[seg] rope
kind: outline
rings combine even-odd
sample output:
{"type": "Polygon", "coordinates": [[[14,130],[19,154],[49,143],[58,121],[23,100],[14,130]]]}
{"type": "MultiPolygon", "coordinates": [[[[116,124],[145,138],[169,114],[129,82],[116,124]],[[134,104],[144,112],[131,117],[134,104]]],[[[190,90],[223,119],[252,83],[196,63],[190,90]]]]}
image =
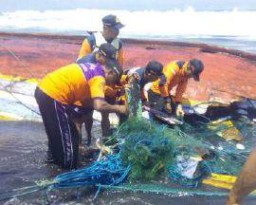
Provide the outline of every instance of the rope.
{"type": "Polygon", "coordinates": [[[12,56],[17,60],[28,73],[30,73],[31,77],[36,79],[36,78],[32,72],[28,69],[27,70],[26,66],[20,58],[10,49],[6,47],[1,44],[0,45],[1,47],[8,51],[11,55],[12,56]]]}
{"type": "Polygon", "coordinates": [[[192,189],[181,189],[164,186],[160,185],[144,184],[137,184],[133,185],[129,184],[123,184],[125,185],[114,186],[102,185],[103,188],[108,189],[118,190],[136,192],[150,193],[159,194],[169,194],[175,197],[189,196],[216,196],[220,197],[227,196],[227,193],[226,193],[222,191],[203,191],[192,189]]]}
{"type": "Polygon", "coordinates": [[[22,196],[36,192],[42,190],[48,189],[49,191],[54,189],[75,188],[90,186],[94,186],[99,187],[98,191],[95,196],[96,197],[101,188],[102,185],[115,186],[125,181],[131,169],[130,165],[126,166],[122,166],[119,154],[114,155],[109,155],[100,161],[95,161],[88,167],[81,169],[57,175],[54,179],[50,180],[45,180],[37,181],[36,185],[25,187],[2,193],[0,193],[0,201],[1,201],[15,197],[22,196]]]}
{"type": "MultiPolygon", "coordinates": [[[[8,93],[18,102],[29,110],[37,114],[38,115],[40,115],[40,113],[34,110],[25,104],[19,99],[10,91],[12,89],[8,90],[7,88],[9,87],[11,88],[17,83],[19,83],[23,81],[17,81],[11,80],[10,84],[4,87],[4,90],[8,93]]],[[[8,51],[11,55],[12,56],[18,61],[27,72],[29,72],[32,77],[36,79],[36,78],[30,70],[26,68],[26,66],[23,62],[13,51],[6,47],[0,44],[1,47],[8,51]]],[[[12,77],[13,79],[15,78],[13,77],[12,77]]],[[[24,78],[23,82],[24,80],[25,80],[24,78]]]]}

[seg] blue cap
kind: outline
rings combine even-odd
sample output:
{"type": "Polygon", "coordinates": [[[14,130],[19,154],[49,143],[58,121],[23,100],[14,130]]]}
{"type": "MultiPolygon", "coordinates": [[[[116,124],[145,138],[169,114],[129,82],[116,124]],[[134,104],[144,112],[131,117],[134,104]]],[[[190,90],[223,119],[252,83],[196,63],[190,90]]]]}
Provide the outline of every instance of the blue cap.
{"type": "Polygon", "coordinates": [[[192,59],[188,62],[195,68],[192,70],[192,74],[195,81],[200,81],[200,75],[204,69],[204,65],[201,60],[197,59],[192,59]]]}
{"type": "Polygon", "coordinates": [[[125,26],[120,22],[120,20],[114,15],[110,15],[112,14],[105,16],[102,20],[103,24],[107,26],[113,27],[119,30],[120,29],[125,26]]]}

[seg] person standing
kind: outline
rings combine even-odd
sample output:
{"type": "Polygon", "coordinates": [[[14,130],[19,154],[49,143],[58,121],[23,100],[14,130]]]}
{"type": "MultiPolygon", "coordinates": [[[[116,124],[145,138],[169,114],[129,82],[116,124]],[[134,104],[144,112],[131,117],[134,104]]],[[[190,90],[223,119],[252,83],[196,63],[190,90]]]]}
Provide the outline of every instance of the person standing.
{"type": "Polygon", "coordinates": [[[82,45],[79,51],[78,60],[85,56],[98,50],[99,46],[104,43],[109,43],[117,49],[117,54],[116,58],[118,59],[118,63],[122,66],[123,66],[124,54],[122,46],[122,42],[118,37],[120,29],[124,27],[124,26],[120,21],[115,15],[110,14],[110,15],[105,16],[102,20],[103,26],[103,32],[89,32],[89,36],[84,39],[82,43],[82,45]]]}

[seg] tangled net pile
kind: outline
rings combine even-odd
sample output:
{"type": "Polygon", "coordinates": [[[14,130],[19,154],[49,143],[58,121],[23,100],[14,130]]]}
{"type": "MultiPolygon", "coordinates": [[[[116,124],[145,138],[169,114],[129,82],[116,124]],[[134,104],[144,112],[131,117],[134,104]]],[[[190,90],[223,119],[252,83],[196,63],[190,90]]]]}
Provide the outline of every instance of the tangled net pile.
{"type": "MultiPolygon", "coordinates": [[[[52,180],[42,181],[31,187],[24,188],[20,190],[16,190],[14,195],[18,196],[44,189],[48,190],[62,188],[71,188],[87,186],[95,186],[101,188],[141,191],[148,191],[160,193],[172,193],[182,191],[187,187],[199,187],[203,179],[213,173],[233,175],[237,175],[251,150],[253,145],[253,137],[256,130],[254,125],[249,125],[243,122],[243,127],[248,135],[244,135],[245,149],[237,149],[235,142],[225,140],[218,135],[218,132],[231,128],[222,123],[212,125],[211,122],[197,123],[196,127],[185,122],[181,125],[171,127],[164,125],[138,117],[132,117],[119,127],[112,137],[112,141],[117,145],[113,153],[104,157],[103,159],[94,162],[85,168],[59,175],[52,180]],[[178,184],[182,186],[178,189],[174,189],[170,184],[178,184]],[[140,185],[146,182],[151,185],[140,185]],[[165,187],[158,187],[155,185],[162,185],[165,187]],[[192,174],[186,174],[192,171],[192,174]]],[[[221,195],[220,193],[212,192],[204,192],[197,189],[197,191],[186,190],[186,193],[205,195],[221,195]]],[[[240,120],[237,124],[241,123],[240,120]]]]}
{"type": "Polygon", "coordinates": [[[167,173],[168,169],[172,162],[173,158],[173,145],[171,139],[163,133],[164,127],[162,126],[158,126],[152,122],[143,120],[142,118],[131,118],[122,126],[121,126],[117,134],[117,137],[125,140],[121,147],[120,156],[121,154],[121,159],[124,165],[131,165],[131,170],[129,176],[130,180],[145,180],[154,179],[159,173],[163,172],[163,171],[167,173]]]}

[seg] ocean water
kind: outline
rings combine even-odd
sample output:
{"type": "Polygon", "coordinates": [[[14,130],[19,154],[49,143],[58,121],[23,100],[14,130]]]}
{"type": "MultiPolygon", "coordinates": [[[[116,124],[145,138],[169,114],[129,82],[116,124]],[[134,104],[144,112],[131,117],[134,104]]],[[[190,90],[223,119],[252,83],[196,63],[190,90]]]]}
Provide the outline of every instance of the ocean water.
{"type": "Polygon", "coordinates": [[[256,10],[247,8],[242,10],[235,7],[231,9],[223,10],[215,10],[207,9],[203,10],[203,8],[197,9],[189,6],[184,9],[180,8],[174,8],[166,10],[160,9],[149,9],[145,10],[139,9],[135,10],[127,9],[88,9],[84,8],[55,10],[28,10],[2,11],[0,18],[0,31],[5,32],[16,32],[29,33],[33,32],[40,33],[63,34],[74,35],[82,35],[89,31],[98,31],[102,30],[102,24],[101,20],[105,15],[114,14],[118,16],[121,21],[125,26],[120,32],[120,37],[126,38],[147,39],[158,39],[172,41],[199,42],[223,47],[236,49],[252,53],[256,53],[256,27],[253,26],[256,20],[256,10]]]}

